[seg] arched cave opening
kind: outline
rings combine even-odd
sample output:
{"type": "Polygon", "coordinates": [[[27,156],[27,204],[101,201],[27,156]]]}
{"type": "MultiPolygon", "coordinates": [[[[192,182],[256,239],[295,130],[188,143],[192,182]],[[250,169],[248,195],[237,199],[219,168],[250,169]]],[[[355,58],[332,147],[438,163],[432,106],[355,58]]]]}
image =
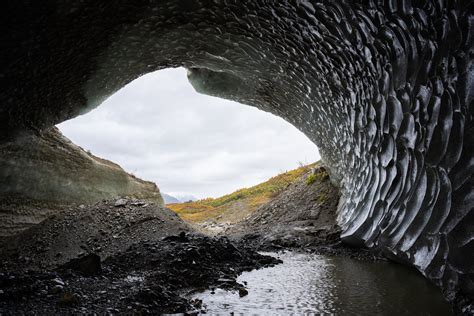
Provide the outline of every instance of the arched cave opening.
{"type": "Polygon", "coordinates": [[[253,186],[279,174],[319,160],[318,148],[293,126],[282,119],[257,109],[226,100],[196,93],[188,81],[185,68],[174,68],[150,73],[133,81],[115,93],[94,110],[83,115],[62,123],[57,126],[64,135],[76,144],[100,157],[117,163],[126,171],[142,179],[155,182],[162,192],[176,197],[187,196],[196,199],[215,198],[243,188],[253,186]]]}
{"type": "MultiPolygon", "coordinates": [[[[170,67],[184,67],[190,70],[189,78],[196,91],[250,105],[284,118],[308,136],[318,147],[332,182],[340,188],[341,194],[337,221],[342,230],[340,236],[346,244],[376,250],[391,259],[413,267],[444,291],[445,297],[467,314],[473,311],[473,186],[473,142],[472,87],[473,8],[471,1],[319,1],[177,1],[169,0],[156,3],[125,1],[119,5],[91,2],[5,3],[2,39],[2,90],[0,94],[1,189],[11,199],[17,198],[4,189],[17,180],[11,173],[11,153],[24,151],[27,164],[21,169],[32,182],[45,171],[36,162],[46,162],[49,168],[74,161],[73,143],[67,151],[54,146],[61,136],[47,130],[52,126],[86,112],[132,80],[146,73],[170,67]]],[[[87,184],[104,178],[104,169],[113,170],[116,166],[102,163],[91,167],[89,173],[77,168],[55,175],[66,178],[81,170],[76,177],[87,184]]],[[[63,185],[49,197],[42,189],[51,185],[46,181],[36,183],[38,201],[68,197],[80,198],[79,190],[63,185]]],[[[48,210],[24,209],[20,202],[15,208],[25,221],[35,217],[48,217],[48,210]]],[[[26,192],[31,184],[25,181],[17,189],[26,192]]],[[[140,181],[132,180],[126,186],[140,188],[140,181]]],[[[108,179],[118,183],[121,177],[116,173],[108,179]]],[[[73,299],[64,296],[67,305],[73,299]]],[[[105,193],[90,191],[88,195],[105,193]]]]}

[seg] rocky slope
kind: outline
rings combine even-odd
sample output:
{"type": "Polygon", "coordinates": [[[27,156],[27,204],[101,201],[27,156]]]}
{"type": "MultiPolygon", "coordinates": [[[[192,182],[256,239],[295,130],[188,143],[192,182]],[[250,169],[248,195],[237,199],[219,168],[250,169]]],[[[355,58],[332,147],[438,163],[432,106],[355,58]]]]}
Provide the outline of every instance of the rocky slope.
{"type": "Polygon", "coordinates": [[[126,172],[118,165],[107,160],[94,156],[73,143],[61,134],[57,128],[53,128],[38,135],[31,135],[19,137],[14,141],[0,144],[0,236],[11,235],[43,220],[48,216],[55,213],[71,204],[91,203],[120,196],[126,196],[147,200],[163,207],[163,202],[158,187],[154,183],[141,180],[126,172]]]}
{"type": "Polygon", "coordinates": [[[269,202],[261,206],[248,217],[225,230],[224,234],[249,240],[264,247],[270,246],[297,247],[308,247],[332,244],[340,241],[339,235],[341,230],[337,224],[337,206],[339,199],[339,191],[331,183],[327,172],[324,167],[319,166],[314,169],[309,170],[298,178],[269,202]]]}
{"type": "MultiPolygon", "coordinates": [[[[281,192],[285,190],[288,186],[296,181],[309,170],[314,167],[317,163],[303,166],[296,169],[282,173],[273,177],[266,181],[249,188],[243,188],[231,193],[218,198],[210,198],[191,202],[166,205],[171,209],[177,213],[186,221],[197,224],[197,228],[205,226],[211,228],[214,224],[216,231],[220,231],[222,227],[234,224],[249,216],[259,207],[270,201],[281,192]]],[[[210,233],[212,229],[207,229],[206,232],[210,233]]]]}
{"type": "Polygon", "coordinates": [[[16,235],[3,238],[0,242],[0,256],[10,263],[14,263],[9,270],[19,267],[31,269],[43,269],[62,264],[85,253],[95,253],[104,258],[128,248],[131,244],[153,240],[159,240],[164,236],[191,231],[190,227],[185,223],[173,212],[158,205],[140,200],[134,200],[118,199],[80,206],[68,207],[51,216],[40,224],[32,227],[16,235]]]}

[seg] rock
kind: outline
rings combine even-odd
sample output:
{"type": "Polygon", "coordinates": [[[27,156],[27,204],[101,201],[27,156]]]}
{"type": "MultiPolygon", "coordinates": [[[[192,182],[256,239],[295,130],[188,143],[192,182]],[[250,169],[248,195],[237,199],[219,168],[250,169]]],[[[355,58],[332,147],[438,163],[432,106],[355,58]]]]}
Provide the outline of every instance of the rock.
{"type": "Polygon", "coordinates": [[[117,200],[116,200],[114,204],[115,207],[123,207],[127,205],[128,201],[127,199],[121,198],[117,200]]]}
{"type": "Polygon", "coordinates": [[[59,299],[59,304],[64,305],[74,305],[78,302],[76,298],[73,294],[69,293],[64,293],[60,300],[59,299]]]}
{"type": "Polygon", "coordinates": [[[239,296],[242,297],[247,296],[248,294],[248,290],[242,287],[238,289],[239,296]]]}
{"type": "Polygon", "coordinates": [[[79,258],[73,259],[59,268],[64,269],[70,269],[81,273],[86,276],[91,276],[99,273],[102,271],[101,264],[101,259],[99,255],[93,254],[89,254],[79,258]]]}
{"type": "Polygon", "coordinates": [[[54,293],[61,293],[63,291],[64,287],[60,285],[55,285],[51,288],[51,292],[54,293]]]}
{"type": "Polygon", "coordinates": [[[177,236],[175,235],[164,237],[163,240],[166,241],[176,242],[174,241],[182,242],[186,242],[190,240],[187,237],[185,232],[179,232],[181,233],[177,236]]]}
{"type": "Polygon", "coordinates": [[[61,279],[57,278],[53,279],[51,281],[52,284],[57,285],[64,286],[65,284],[61,279]]]}
{"type": "Polygon", "coordinates": [[[220,278],[216,281],[222,283],[230,283],[236,281],[233,279],[224,278],[220,278]]]}

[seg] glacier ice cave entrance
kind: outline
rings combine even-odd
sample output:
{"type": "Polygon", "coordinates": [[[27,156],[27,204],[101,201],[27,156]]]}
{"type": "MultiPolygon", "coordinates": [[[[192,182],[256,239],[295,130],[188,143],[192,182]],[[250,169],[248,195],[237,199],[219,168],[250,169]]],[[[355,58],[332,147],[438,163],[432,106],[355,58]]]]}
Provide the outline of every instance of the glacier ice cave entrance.
{"type": "MultiPolygon", "coordinates": [[[[50,127],[95,108],[107,97],[143,74],[170,67],[188,68],[190,82],[199,92],[253,106],[281,117],[296,127],[317,145],[334,183],[340,188],[342,195],[338,210],[338,222],[342,229],[341,237],[348,244],[380,250],[387,257],[415,268],[443,290],[448,300],[461,304],[467,312],[473,312],[474,264],[474,232],[473,79],[473,13],[471,1],[404,1],[292,0],[275,3],[271,1],[186,1],[167,0],[154,3],[143,1],[125,1],[120,5],[90,1],[71,3],[56,1],[32,4],[25,1],[6,5],[4,24],[12,29],[1,34],[4,48],[0,116],[1,158],[0,173],[4,179],[0,193],[30,193],[31,183],[18,178],[42,179],[37,198],[84,198],[111,193],[76,189],[101,180],[101,175],[110,174],[109,183],[122,183],[115,165],[93,162],[75,154],[74,144],[63,150],[53,144],[66,141],[50,127]],[[79,181],[52,192],[50,178],[41,176],[48,173],[64,181],[73,176],[79,181]],[[89,173],[80,176],[60,169],[69,163],[88,166],[89,173]]],[[[117,190],[143,187],[140,181],[132,179],[127,188],[116,185],[117,190]]]]}

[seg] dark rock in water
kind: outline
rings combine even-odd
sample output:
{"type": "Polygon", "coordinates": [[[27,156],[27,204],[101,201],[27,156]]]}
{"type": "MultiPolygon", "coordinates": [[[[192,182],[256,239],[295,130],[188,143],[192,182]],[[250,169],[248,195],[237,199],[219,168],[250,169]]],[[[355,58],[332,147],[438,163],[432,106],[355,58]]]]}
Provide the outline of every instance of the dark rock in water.
{"type": "Polygon", "coordinates": [[[238,289],[239,296],[242,297],[247,296],[248,294],[248,290],[243,287],[242,287],[238,289]]]}
{"type": "Polygon", "coordinates": [[[102,271],[101,264],[101,259],[99,255],[93,254],[89,254],[75,259],[73,259],[59,268],[61,269],[70,269],[81,273],[86,276],[92,276],[97,274],[102,271]]]}

